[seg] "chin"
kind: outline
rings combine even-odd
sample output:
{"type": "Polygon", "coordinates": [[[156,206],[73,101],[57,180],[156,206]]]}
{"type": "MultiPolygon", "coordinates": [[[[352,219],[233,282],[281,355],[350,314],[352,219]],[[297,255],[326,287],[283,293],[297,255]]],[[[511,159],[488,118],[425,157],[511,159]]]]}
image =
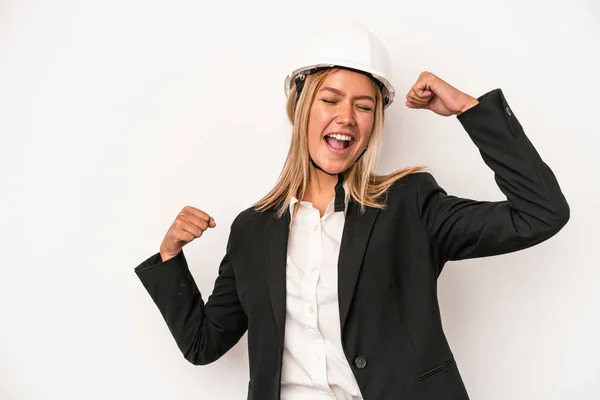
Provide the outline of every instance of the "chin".
{"type": "Polygon", "coordinates": [[[329,163],[324,162],[322,163],[316,160],[314,161],[326,171],[331,174],[338,174],[338,173],[346,171],[347,167],[347,163],[343,163],[343,164],[333,162],[329,163]]]}

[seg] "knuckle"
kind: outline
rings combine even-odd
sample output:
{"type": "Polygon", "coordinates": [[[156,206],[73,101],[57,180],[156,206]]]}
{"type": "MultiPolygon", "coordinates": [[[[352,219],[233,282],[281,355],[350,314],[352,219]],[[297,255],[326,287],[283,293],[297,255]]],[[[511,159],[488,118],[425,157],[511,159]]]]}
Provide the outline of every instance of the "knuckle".
{"type": "Polygon", "coordinates": [[[193,234],[192,236],[189,232],[183,231],[181,231],[181,240],[187,242],[193,240],[193,234]]]}
{"type": "Polygon", "coordinates": [[[181,233],[181,231],[177,230],[173,230],[172,235],[176,240],[182,240],[181,233]]]}

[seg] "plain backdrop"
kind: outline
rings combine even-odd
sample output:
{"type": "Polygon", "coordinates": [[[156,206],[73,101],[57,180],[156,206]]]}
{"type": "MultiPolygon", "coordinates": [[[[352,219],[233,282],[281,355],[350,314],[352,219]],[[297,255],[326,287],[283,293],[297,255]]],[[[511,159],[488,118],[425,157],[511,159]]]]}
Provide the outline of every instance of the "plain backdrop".
{"type": "Polygon", "coordinates": [[[218,226],[185,248],[190,268],[205,299],[211,292],[233,218],[271,189],[281,169],[289,146],[290,126],[285,116],[283,82],[296,47],[311,32],[329,21],[356,19],[366,24],[389,48],[398,98],[386,114],[385,141],[377,172],[389,172],[412,164],[425,164],[448,193],[481,200],[504,200],[489,170],[457,119],[406,108],[402,99],[422,71],[428,70],[474,97],[500,87],[531,141],[556,175],[571,207],[571,220],[557,236],[533,248],[508,255],[449,263],[439,280],[439,294],[445,330],[472,399],[501,400],[600,399],[600,262],[599,137],[600,5],[596,0],[530,1],[431,0],[427,1],[263,1],[241,2],[108,0],[0,1],[0,379],[0,400],[103,399],[244,399],[249,375],[246,336],[218,362],[199,368],[184,360],[155,306],[132,269],[158,251],[161,240],[180,209],[189,204],[211,213],[218,226]]]}

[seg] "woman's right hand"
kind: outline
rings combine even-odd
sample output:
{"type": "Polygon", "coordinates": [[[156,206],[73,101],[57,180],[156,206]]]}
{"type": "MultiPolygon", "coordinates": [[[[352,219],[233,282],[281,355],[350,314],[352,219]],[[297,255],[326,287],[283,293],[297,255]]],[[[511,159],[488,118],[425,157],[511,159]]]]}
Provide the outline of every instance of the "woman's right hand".
{"type": "Polygon", "coordinates": [[[203,211],[190,206],[185,206],[178,215],[166,234],[160,246],[160,255],[163,262],[176,256],[186,244],[201,236],[207,228],[214,228],[216,225],[215,220],[203,211]]]}

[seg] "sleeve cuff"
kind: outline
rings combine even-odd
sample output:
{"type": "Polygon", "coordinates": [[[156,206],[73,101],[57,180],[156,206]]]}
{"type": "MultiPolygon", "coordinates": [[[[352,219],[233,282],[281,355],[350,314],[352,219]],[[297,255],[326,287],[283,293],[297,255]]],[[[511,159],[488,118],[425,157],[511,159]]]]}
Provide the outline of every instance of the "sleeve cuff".
{"type": "Polygon", "coordinates": [[[134,269],[135,272],[139,272],[145,270],[161,266],[166,266],[170,264],[175,264],[185,263],[185,257],[183,253],[183,248],[176,256],[164,262],[163,262],[159,252],[148,258],[134,269]]]}
{"type": "Polygon", "coordinates": [[[494,107],[502,104],[501,100],[503,97],[502,89],[498,88],[485,93],[477,98],[479,103],[458,115],[457,114],[457,118],[462,122],[469,119],[472,114],[477,114],[477,112],[490,107],[494,107]]]}

